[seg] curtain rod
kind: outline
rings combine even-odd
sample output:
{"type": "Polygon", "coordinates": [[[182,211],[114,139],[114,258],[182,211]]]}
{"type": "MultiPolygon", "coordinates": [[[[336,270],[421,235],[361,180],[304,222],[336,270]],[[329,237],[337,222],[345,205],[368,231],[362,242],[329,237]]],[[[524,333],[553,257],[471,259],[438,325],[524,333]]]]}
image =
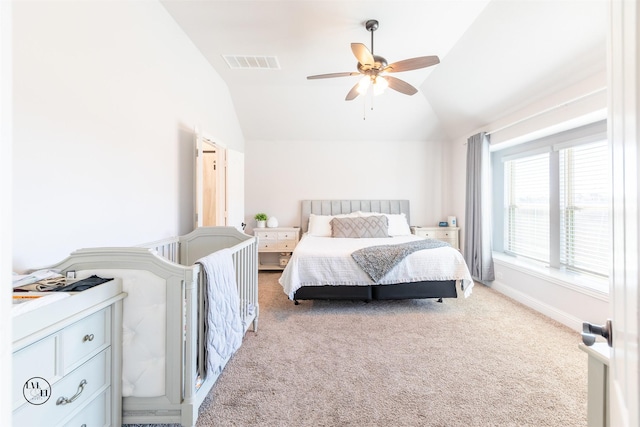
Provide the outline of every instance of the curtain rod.
{"type": "Polygon", "coordinates": [[[605,87],[587,93],[569,100],[565,102],[555,106],[546,109],[506,125],[499,128],[486,133],[488,135],[499,132],[542,115],[560,108],[562,108],[588,97],[606,90],[606,87],[605,87]]]}

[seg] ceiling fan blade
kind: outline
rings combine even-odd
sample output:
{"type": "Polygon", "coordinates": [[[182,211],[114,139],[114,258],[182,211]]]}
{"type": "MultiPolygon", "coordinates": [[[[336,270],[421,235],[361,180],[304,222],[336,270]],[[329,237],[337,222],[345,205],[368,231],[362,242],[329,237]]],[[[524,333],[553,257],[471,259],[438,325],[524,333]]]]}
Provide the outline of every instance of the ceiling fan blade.
{"type": "Polygon", "coordinates": [[[351,48],[353,53],[361,65],[367,65],[370,67],[374,65],[375,61],[373,56],[369,50],[364,44],[358,43],[351,43],[351,48]]]}
{"type": "Polygon", "coordinates": [[[417,93],[417,89],[408,83],[402,80],[389,76],[381,76],[389,83],[388,87],[392,89],[407,95],[413,95],[417,93]]]}
{"type": "Polygon", "coordinates": [[[360,75],[360,73],[356,72],[338,72],[340,73],[335,73],[323,74],[319,75],[307,76],[307,79],[318,79],[331,78],[340,77],[353,76],[360,75]]]}
{"type": "Polygon", "coordinates": [[[345,98],[346,101],[349,101],[355,99],[359,94],[358,89],[359,83],[357,83],[348,93],[346,97],[345,98]]]}
{"type": "Polygon", "coordinates": [[[438,64],[440,61],[438,56],[425,56],[423,57],[418,57],[404,60],[393,63],[385,67],[384,71],[389,72],[397,72],[408,71],[427,67],[438,64]]]}

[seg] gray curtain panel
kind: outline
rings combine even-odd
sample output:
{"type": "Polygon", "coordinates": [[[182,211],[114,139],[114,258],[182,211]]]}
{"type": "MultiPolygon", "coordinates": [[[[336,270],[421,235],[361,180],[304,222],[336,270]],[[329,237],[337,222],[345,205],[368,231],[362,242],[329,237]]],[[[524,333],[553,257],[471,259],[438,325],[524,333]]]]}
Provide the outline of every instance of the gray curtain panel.
{"type": "Polygon", "coordinates": [[[467,144],[467,178],[466,185],[465,234],[464,257],[473,278],[481,282],[494,281],[494,265],[492,255],[491,230],[491,197],[489,136],[485,132],[469,137],[467,144]]]}

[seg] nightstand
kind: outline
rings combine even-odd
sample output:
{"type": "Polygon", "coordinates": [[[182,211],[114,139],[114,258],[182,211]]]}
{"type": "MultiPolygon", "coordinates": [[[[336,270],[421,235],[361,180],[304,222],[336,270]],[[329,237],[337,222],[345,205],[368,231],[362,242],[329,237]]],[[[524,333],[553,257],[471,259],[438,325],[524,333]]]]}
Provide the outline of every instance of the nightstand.
{"type": "Polygon", "coordinates": [[[459,227],[426,227],[416,226],[412,228],[412,232],[418,236],[440,240],[448,243],[455,249],[459,250],[459,227]]]}
{"type": "Polygon", "coordinates": [[[254,234],[258,240],[258,256],[259,260],[258,267],[259,270],[283,270],[299,239],[300,228],[296,227],[275,227],[273,228],[257,228],[253,230],[254,234]]]}

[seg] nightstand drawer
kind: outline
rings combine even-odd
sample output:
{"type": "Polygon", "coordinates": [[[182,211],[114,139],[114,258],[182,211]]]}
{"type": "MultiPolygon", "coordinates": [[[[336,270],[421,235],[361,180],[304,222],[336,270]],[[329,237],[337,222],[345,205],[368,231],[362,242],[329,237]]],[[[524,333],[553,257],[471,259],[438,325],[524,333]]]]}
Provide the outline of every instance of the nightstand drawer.
{"type": "Polygon", "coordinates": [[[276,240],[278,236],[278,232],[268,231],[258,230],[254,230],[254,234],[259,240],[268,239],[276,240]]]}
{"type": "Polygon", "coordinates": [[[277,249],[278,243],[279,242],[275,239],[259,239],[258,242],[258,249],[277,249]]]}
{"type": "Polygon", "coordinates": [[[96,353],[109,344],[110,340],[110,332],[108,328],[108,317],[109,313],[108,309],[103,309],[80,321],[64,329],[62,333],[63,358],[65,370],[65,374],[68,370],[73,369],[74,365],[96,353]]]}
{"type": "Polygon", "coordinates": [[[297,232],[289,231],[285,231],[283,232],[278,232],[277,235],[278,240],[296,240],[297,238],[298,233],[297,232]]]}
{"type": "Polygon", "coordinates": [[[436,230],[421,230],[419,229],[414,233],[418,236],[429,238],[436,239],[438,234],[436,230]]]}
{"type": "Polygon", "coordinates": [[[295,247],[298,241],[294,240],[288,240],[286,241],[278,241],[278,245],[277,248],[285,252],[292,252],[295,247]]]}
{"type": "Polygon", "coordinates": [[[448,243],[455,249],[459,249],[459,227],[417,227],[419,226],[413,228],[413,233],[417,236],[428,238],[435,239],[448,243]]]}
{"type": "Polygon", "coordinates": [[[457,237],[457,232],[445,231],[437,231],[437,237],[435,238],[442,239],[451,239],[455,238],[456,235],[457,237]]]}

